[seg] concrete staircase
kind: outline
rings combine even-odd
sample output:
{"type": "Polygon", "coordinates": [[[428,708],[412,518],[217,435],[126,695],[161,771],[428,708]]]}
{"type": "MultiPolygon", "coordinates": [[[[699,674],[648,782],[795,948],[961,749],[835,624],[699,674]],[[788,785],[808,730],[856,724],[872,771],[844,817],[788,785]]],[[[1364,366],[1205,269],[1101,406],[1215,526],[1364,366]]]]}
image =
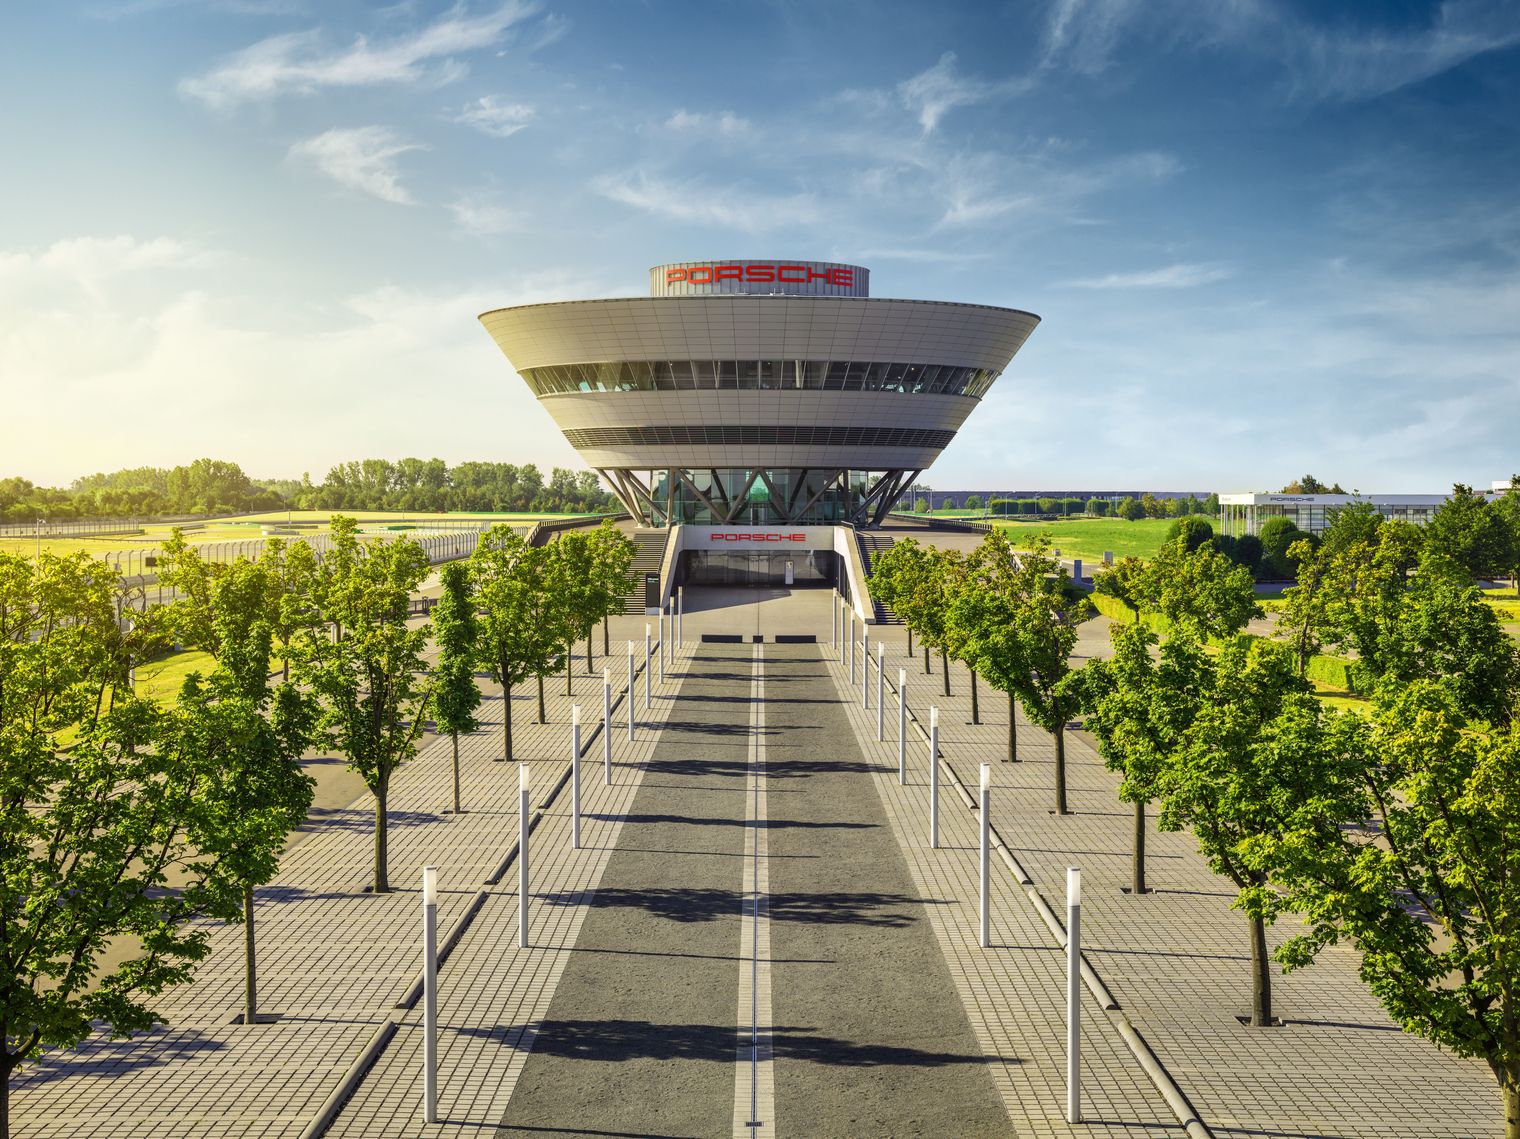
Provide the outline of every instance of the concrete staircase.
{"type": "MultiPolygon", "coordinates": [[[[868,579],[874,571],[874,558],[883,552],[892,548],[896,542],[895,537],[872,531],[856,531],[856,541],[865,573],[868,579]]],[[[877,624],[902,624],[901,619],[879,600],[872,593],[871,598],[877,624]]]]}
{"type": "Polygon", "coordinates": [[[623,613],[627,615],[643,615],[645,611],[644,596],[644,579],[646,573],[652,572],[657,574],[661,572],[668,533],[665,529],[649,529],[641,528],[634,531],[632,536],[637,548],[630,570],[629,591],[625,594],[623,613]]]}

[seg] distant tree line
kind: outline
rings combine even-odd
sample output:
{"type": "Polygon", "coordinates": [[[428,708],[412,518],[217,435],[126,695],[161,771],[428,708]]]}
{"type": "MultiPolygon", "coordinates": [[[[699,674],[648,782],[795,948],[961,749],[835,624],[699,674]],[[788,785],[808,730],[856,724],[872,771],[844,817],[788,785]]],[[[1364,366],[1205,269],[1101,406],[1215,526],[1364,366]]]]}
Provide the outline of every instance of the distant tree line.
{"type": "Polygon", "coordinates": [[[536,465],[469,461],[450,468],[441,458],[400,460],[368,459],[335,465],[321,483],[313,484],[308,474],[299,479],[252,479],[234,462],[207,458],[171,468],[141,467],[81,477],[66,488],[40,487],[20,477],[0,479],[0,519],[12,522],[87,518],[236,513],[286,509],[509,512],[514,511],[589,513],[616,509],[616,498],[602,489],[595,473],[553,468],[547,483],[536,465]]]}

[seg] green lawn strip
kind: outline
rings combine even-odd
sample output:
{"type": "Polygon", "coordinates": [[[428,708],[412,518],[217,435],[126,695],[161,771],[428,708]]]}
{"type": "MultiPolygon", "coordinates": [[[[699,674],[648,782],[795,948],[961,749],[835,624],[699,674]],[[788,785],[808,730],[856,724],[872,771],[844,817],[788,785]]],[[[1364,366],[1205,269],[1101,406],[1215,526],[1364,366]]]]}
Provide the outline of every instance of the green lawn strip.
{"type": "Polygon", "coordinates": [[[1009,538],[1018,546],[1042,531],[1048,534],[1054,547],[1060,550],[1062,557],[1076,557],[1093,564],[1100,563],[1105,552],[1111,552],[1116,559],[1128,556],[1151,557],[1159,550],[1175,519],[1145,519],[1131,522],[1120,519],[1077,518],[1050,522],[997,521],[998,525],[1009,531],[1009,538]]]}

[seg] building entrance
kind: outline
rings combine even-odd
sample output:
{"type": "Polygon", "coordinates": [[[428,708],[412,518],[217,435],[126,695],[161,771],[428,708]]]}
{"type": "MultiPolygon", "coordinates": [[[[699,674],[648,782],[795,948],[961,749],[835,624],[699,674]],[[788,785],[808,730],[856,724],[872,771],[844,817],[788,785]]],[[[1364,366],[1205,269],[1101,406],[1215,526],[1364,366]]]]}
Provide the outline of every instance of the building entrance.
{"type": "Polygon", "coordinates": [[[679,555],[677,583],[695,585],[824,587],[832,585],[838,579],[839,556],[831,551],[754,552],[750,551],[701,551],[687,550],[679,555]]]}

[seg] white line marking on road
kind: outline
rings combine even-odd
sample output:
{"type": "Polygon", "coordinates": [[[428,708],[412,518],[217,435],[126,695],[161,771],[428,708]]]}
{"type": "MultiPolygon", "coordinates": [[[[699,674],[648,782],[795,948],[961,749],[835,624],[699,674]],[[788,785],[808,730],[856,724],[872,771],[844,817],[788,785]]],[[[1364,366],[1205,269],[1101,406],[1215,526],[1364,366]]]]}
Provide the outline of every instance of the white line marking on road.
{"type": "Polygon", "coordinates": [[[771,1003],[771,953],[768,911],[767,812],[764,732],[765,725],[763,645],[755,644],[748,755],[747,818],[740,953],[742,962],[736,1023],[750,1030],[741,1034],[737,1052],[733,1130],[734,1137],[775,1136],[771,1003]]]}

